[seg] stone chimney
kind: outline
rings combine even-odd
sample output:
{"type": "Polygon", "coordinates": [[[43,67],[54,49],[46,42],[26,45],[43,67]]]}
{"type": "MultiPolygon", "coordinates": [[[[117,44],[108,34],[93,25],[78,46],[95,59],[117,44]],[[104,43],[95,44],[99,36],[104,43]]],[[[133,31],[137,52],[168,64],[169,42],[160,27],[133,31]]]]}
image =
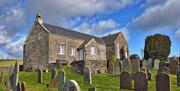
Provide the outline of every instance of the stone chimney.
{"type": "Polygon", "coordinates": [[[41,14],[39,13],[37,13],[36,18],[36,22],[40,23],[41,25],[43,22],[43,21],[41,17],[41,14]]]}

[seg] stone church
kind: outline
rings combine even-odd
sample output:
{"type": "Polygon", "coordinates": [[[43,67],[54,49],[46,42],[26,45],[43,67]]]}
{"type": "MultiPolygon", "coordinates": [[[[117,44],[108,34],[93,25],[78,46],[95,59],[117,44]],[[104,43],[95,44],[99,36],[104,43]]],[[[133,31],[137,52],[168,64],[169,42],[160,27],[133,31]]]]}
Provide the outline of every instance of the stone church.
{"type": "Polygon", "coordinates": [[[114,55],[119,59],[127,58],[128,56],[128,45],[126,41],[122,32],[119,32],[114,34],[110,34],[106,36],[102,37],[99,37],[91,35],[86,34],[72,30],[67,29],[49,24],[48,23],[44,23],[42,19],[40,14],[37,14],[33,25],[25,41],[23,49],[23,62],[24,70],[28,71],[29,70],[45,69],[49,69],[53,67],[58,64],[65,64],[69,65],[73,62],[79,61],[83,61],[84,65],[88,65],[94,71],[98,71],[99,69],[103,73],[106,71],[107,67],[107,59],[113,55],[114,55]]]}

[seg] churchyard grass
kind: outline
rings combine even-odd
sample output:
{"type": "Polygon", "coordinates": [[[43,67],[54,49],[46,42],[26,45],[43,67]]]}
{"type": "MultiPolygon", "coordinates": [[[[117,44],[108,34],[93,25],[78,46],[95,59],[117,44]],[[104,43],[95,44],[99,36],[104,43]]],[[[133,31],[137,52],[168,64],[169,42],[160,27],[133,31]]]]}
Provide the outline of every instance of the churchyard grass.
{"type": "MultiPolygon", "coordinates": [[[[81,75],[72,70],[71,68],[67,66],[64,66],[59,69],[58,70],[58,75],[62,68],[63,69],[64,69],[66,73],[66,77],[68,80],[71,79],[76,80],[80,86],[81,90],[82,91],[88,91],[88,88],[95,86],[97,90],[98,91],[121,91],[119,90],[120,84],[119,80],[120,82],[119,76],[108,76],[104,74],[94,74],[92,78],[92,86],[84,84],[83,77],[83,75],[81,75]]],[[[56,89],[51,89],[47,87],[47,84],[49,84],[51,78],[51,74],[50,71],[47,73],[43,72],[43,83],[38,83],[38,77],[37,72],[19,72],[19,80],[21,81],[25,81],[26,83],[27,91],[59,91],[56,89]]],[[[152,81],[148,81],[148,90],[151,91],[156,91],[155,84],[156,86],[155,82],[156,70],[151,70],[152,76],[152,81]]],[[[180,87],[177,87],[176,82],[176,75],[171,75],[171,91],[180,91],[180,87]]],[[[0,84],[0,91],[5,91],[5,87],[4,82],[7,81],[8,75],[7,71],[4,75],[4,80],[3,84],[0,84]]],[[[120,90],[123,91],[131,91],[129,90],[120,90]]]]}

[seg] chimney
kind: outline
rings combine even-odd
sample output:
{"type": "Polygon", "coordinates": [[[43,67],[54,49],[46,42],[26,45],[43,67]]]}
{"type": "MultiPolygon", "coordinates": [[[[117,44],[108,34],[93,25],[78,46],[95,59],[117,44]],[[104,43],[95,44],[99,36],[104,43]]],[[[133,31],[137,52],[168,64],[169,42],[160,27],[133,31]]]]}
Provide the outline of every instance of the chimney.
{"type": "Polygon", "coordinates": [[[36,22],[40,23],[41,25],[43,22],[43,21],[41,17],[41,14],[39,13],[37,13],[36,18],[36,22]]]}

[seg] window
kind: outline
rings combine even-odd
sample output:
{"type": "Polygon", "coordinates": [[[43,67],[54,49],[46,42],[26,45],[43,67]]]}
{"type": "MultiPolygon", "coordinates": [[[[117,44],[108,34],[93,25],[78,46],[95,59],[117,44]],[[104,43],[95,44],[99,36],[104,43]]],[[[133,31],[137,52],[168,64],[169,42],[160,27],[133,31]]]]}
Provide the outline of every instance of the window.
{"type": "Polygon", "coordinates": [[[120,51],[119,44],[119,43],[117,43],[117,57],[119,60],[120,56],[120,52],[119,49],[120,51]]]}
{"type": "Polygon", "coordinates": [[[75,55],[76,49],[75,47],[70,47],[71,52],[70,55],[75,55]]]}
{"type": "Polygon", "coordinates": [[[91,47],[91,55],[96,55],[97,51],[96,47],[91,47]]]}
{"type": "Polygon", "coordinates": [[[58,54],[64,54],[65,52],[65,46],[63,45],[59,45],[59,49],[58,52],[59,50],[58,54]]]}

